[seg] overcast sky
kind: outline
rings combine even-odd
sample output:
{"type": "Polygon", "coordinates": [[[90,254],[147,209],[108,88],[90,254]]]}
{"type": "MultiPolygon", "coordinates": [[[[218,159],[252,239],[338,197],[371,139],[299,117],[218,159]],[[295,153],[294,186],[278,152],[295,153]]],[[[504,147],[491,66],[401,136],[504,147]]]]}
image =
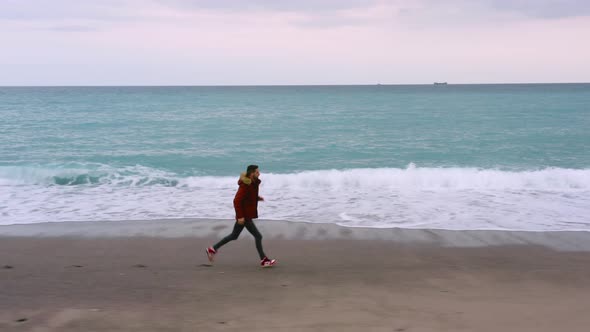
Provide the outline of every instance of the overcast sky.
{"type": "Polygon", "coordinates": [[[96,0],[0,0],[0,85],[253,85],[296,84],[429,84],[435,81],[454,83],[577,82],[590,82],[590,0],[262,0],[96,0]]]}

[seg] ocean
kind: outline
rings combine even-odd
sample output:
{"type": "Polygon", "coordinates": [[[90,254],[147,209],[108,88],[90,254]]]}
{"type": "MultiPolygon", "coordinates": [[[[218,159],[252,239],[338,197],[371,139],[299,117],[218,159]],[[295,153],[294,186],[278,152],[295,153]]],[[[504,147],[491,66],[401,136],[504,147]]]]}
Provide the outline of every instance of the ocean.
{"type": "Polygon", "coordinates": [[[350,227],[521,230],[533,231],[590,230],[590,84],[508,84],[500,85],[436,85],[183,87],[0,87],[0,225],[43,222],[205,218],[234,219],[232,203],[239,175],[249,163],[261,166],[261,195],[267,200],[259,205],[260,219],[339,224],[350,227]]]}

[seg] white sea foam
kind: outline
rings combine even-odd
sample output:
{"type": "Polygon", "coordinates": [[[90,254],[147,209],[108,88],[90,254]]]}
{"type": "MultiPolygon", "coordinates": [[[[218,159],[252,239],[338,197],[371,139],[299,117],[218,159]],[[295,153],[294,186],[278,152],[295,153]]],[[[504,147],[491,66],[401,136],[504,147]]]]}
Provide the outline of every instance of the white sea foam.
{"type": "MultiPolygon", "coordinates": [[[[565,230],[590,230],[590,170],[552,168],[526,171],[511,171],[469,168],[422,168],[411,165],[403,169],[394,168],[308,171],[294,174],[263,174],[261,192],[267,201],[260,204],[260,217],[270,219],[336,223],[349,226],[460,229],[565,230]]],[[[181,177],[173,173],[141,166],[118,168],[97,164],[72,164],[57,166],[33,167],[0,167],[0,224],[29,223],[48,221],[148,219],[194,217],[233,219],[232,199],[236,189],[237,177],[195,176],[181,177]]]]}

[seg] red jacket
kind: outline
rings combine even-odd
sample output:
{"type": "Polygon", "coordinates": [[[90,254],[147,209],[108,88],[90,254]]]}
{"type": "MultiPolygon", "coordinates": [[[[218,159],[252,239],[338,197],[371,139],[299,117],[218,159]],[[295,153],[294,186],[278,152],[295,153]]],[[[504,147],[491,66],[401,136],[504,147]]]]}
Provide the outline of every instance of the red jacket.
{"type": "Polygon", "coordinates": [[[236,220],[241,218],[250,219],[258,218],[257,207],[260,198],[258,194],[261,181],[260,179],[251,180],[250,178],[246,177],[246,173],[242,173],[238,182],[239,187],[233,202],[236,215],[236,220]]]}

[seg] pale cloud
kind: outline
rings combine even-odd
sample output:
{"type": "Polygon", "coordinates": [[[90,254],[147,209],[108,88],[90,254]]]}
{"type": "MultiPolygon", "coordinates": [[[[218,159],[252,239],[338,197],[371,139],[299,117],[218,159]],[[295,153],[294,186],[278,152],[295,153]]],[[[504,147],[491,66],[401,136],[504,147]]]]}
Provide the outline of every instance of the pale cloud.
{"type": "Polygon", "coordinates": [[[19,20],[23,21],[44,20],[69,20],[73,19],[80,20],[110,20],[128,17],[128,11],[132,11],[133,5],[140,5],[139,2],[126,0],[122,1],[110,0],[93,1],[49,0],[3,0],[0,4],[0,20],[19,20]]]}
{"type": "Polygon", "coordinates": [[[94,31],[98,30],[94,27],[87,26],[81,25],[54,25],[56,26],[51,26],[46,28],[46,30],[52,31],[63,32],[85,32],[94,31]]]}
{"type": "Polygon", "coordinates": [[[584,0],[488,0],[483,2],[492,8],[498,10],[519,13],[530,17],[547,18],[560,18],[569,17],[590,16],[590,1],[584,0]]]}
{"type": "Polygon", "coordinates": [[[52,1],[0,1],[0,43],[4,46],[0,56],[0,85],[88,84],[336,84],[403,83],[428,83],[439,80],[468,83],[485,82],[545,82],[590,81],[590,47],[577,36],[590,35],[590,21],[585,4],[563,1],[578,10],[556,10],[556,1],[540,0],[534,3],[544,4],[541,9],[525,1],[511,3],[491,0],[469,1],[455,0],[377,1],[166,1],[112,0],[92,2],[56,0],[52,1]],[[541,15],[551,8],[560,15],[541,15]]]}
{"type": "Polygon", "coordinates": [[[201,10],[203,9],[229,11],[264,11],[287,12],[324,12],[360,8],[364,8],[372,6],[383,1],[375,0],[300,0],[296,1],[284,0],[251,0],[247,1],[235,0],[157,0],[160,4],[173,8],[177,8],[193,10],[201,10]]]}

